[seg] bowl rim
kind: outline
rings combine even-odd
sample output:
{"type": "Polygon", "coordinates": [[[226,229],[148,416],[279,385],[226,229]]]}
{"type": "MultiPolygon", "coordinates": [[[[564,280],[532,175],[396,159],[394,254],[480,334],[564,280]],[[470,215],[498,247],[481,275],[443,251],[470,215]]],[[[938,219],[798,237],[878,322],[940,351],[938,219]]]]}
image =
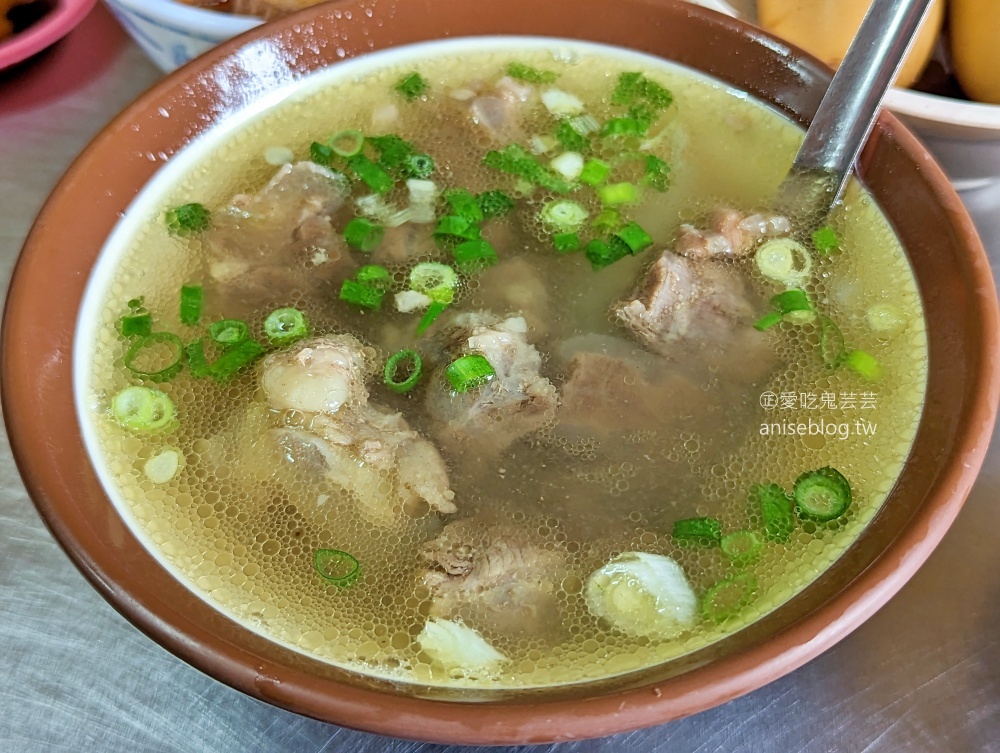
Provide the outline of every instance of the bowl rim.
{"type": "Polygon", "coordinates": [[[29,28],[0,43],[0,71],[21,62],[52,45],[80,24],[98,0],[57,0],[55,7],[29,28]]]}
{"type": "Polygon", "coordinates": [[[896,114],[918,118],[940,124],[992,132],[994,137],[1000,137],[1000,105],[970,101],[937,95],[910,89],[893,88],[888,92],[883,104],[896,114]]]}
{"type": "MultiPolygon", "coordinates": [[[[967,410],[969,430],[959,438],[954,459],[941,474],[933,504],[922,505],[910,523],[877,560],[844,589],[779,636],[665,682],[580,700],[480,705],[404,697],[387,698],[382,692],[332,683],[322,684],[274,678],[271,666],[248,667],[246,650],[217,638],[206,647],[204,635],[175,614],[166,619],[152,596],[144,600],[118,585],[107,568],[111,560],[98,558],[82,539],[84,532],[71,530],[57,515],[56,496],[92,490],[77,471],[61,471],[37,456],[38,443],[51,440],[36,436],[29,442],[37,415],[29,401],[14,398],[38,388],[15,364],[26,359],[25,345],[38,341],[39,323],[30,319],[27,292],[30,278],[38,276],[47,234],[52,230],[46,219],[74,185],[78,191],[99,149],[108,147],[146,103],[159,100],[181,81],[201,74],[237,54],[245,42],[277,37],[305,19],[332,18],[333,8],[357,4],[350,0],[308,10],[223,44],[154,87],[112,121],[74,163],[48,201],[30,233],[12,275],[0,342],[0,375],[10,388],[1,395],[14,458],[43,520],[86,577],[115,608],[161,645],[206,673],[246,693],[297,712],[346,726],[407,738],[471,744],[507,744],[593,737],[637,728],[700,711],[757,688],[807,662],[855,629],[897,592],[934,549],[961,508],[985,456],[1000,394],[1000,358],[983,357],[976,365],[972,379],[978,387],[967,410]],[[552,728],[551,719],[564,720],[572,729],[552,728]],[[57,489],[53,474],[65,473],[57,489]]],[[[925,149],[891,114],[883,114],[877,128],[892,135],[917,163],[943,205],[952,208],[957,231],[970,253],[968,260],[984,347],[996,354],[1000,318],[992,276],[985,252],[957,195],[925,149]]],[[[670,0],[657,0],[656,7],[701,18],[704,23],[735,31],[791,55],[794,49],[774,37],[711,12],[670,0]]],[[[66,377],[70,342],[53,343],[40,365],[44,381],[66,377]]],[[[815,64],[816,60],[795,52],[799,59],[815,64]]],[[[651,5],[653,0],[635,0],[638,5],[651,5]]]]}

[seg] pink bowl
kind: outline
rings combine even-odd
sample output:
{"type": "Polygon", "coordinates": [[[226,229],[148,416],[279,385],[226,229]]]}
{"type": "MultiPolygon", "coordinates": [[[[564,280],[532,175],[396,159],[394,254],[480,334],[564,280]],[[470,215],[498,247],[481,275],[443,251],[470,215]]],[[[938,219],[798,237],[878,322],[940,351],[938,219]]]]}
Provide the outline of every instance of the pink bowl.
{"type": "Polygon", "coordinates": [[[28,29],[0,43],[0,71],[5,69],[28,58],[53,44],[78,25],[96,4],[96,0],[55,0],[53,9],[28,29]]]}

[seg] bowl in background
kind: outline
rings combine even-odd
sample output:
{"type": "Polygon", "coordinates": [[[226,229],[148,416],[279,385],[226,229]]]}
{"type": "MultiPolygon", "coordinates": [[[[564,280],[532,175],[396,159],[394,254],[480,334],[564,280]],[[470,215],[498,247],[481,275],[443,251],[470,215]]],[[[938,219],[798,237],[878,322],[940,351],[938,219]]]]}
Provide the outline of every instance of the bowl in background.
{"type": "Polygon", "coordinates": [[[472,699],[428,693],[352,673],[286,648],[231,620],[175,579],[142,544],[117,512],[98,480],[83,442],[73,395],[73,344],[79,307],[90,271],[122,214],[160,166],[145,155],[172,155],[231,115],[279,99],[283,87],[308,74],[365,52],[449,37],[525,35],[587,40],[644,51],[697,69],[771,103],[800,124],[808,122],[829,82],[829,70],[815,59],[744,23],[674,0],[619,0],[609,20],[605,0],[503,0],[477,5],[461,0],[346,0],[308,9],[219,46],[150,90],[112,122],[71,167],[37,220],[14,272],[3,321],[0,360],[5,418],[17,467],[46,524],[94,587],[143,632],[204,672],[259,699],[335,724],[401,737],[450,743],[517,744],[595,737],[668,721],[723,703],[790,672],[845,637],[894,595],[928,557],[957,515],[983,461],[1000,394],[1000,344],[997,299],[987,259],[959,197],[923,147],[892,115],[883,114],[859,162],[861,176],[897,230],[911,260],[925,307],[930,357],[926,404],[913,449],[895,489],[870,525],[841,558],[797,596],[746,629],[684,659],[606,681],[472,699]]]}
{"type": "Polygon", "coordinates": [[[23,61],[53,44],[62,38],[78,25],[96,4],[96,0],[53,0],[51,9],[43,17],[26,29],[0,42],[0,71],[23,61]]]}
{"type": "Polygon", "coordinates": [[[105,0],[108,7],[127,32],[161,70],[170,72],[220,43],[263,23],[263,19],[197,8],[170,0],[105,0]]]}

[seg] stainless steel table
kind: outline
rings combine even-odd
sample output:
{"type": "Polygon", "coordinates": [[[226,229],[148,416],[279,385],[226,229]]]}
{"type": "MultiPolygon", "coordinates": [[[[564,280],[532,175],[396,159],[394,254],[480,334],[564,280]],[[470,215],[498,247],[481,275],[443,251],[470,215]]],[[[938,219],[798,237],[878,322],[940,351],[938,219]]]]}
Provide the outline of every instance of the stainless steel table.
{"type": "MultiPolygon", "coordinates": [[[[965,753],[1000,750],[1000,443],[996,443],[968,503],[938,550],[905,589],[871,620],[829,652],[784,679],[719,708],[668,725],[602,740],[551,746],[552,751],[696,751],[703,753],[774,751],[851,752],[927,751],[965,753]]],[[[456,751],[460,748],[403,742],[334,727],[267,706],[218,683],[170,655],[132,627],[90,588],[44,528],[18,477],[5,436],[0,436],[0,719],[0,751],[22,753],[61,751],[180,753],[367,751],[456,751]]],[[[52,186],[85,143],[121,108],[158,78],[158,73],[99,6],[78,30],[48,53],[0,77],[0,277],[6,280],[31,222],[52,186]]],[[[1000,192],[966,196],[995,263],[1000,263],[1000,192]]]]}

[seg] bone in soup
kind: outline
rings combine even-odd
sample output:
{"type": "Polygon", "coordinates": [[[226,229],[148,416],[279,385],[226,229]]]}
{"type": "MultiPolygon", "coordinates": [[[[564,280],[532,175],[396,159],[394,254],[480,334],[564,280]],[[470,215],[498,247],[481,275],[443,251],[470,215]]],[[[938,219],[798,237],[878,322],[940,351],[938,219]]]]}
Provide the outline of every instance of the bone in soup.
{"type": "Polygon", "coordinates": [[[550,686],[612,676],[687,655],[747,626],[794,596],[843,553],[879,510],[908,455],[923,401],[927,355],[920,299],[904,251],[874,201],[855,184],[826,226],[766,209],[801,139],[801,129],[770,108],[699,74],[648,57],[584,45],[535,44],[417,57],[409,62],[315,75],[288,98],[182,152],[133,209],[116,253],[102,260],[82,315],[82,412],[97,466],[122,514],[158,559],[197,594],[237,621],[291,648],[362,673],[426,685],[496,687],[550,686]]]}

